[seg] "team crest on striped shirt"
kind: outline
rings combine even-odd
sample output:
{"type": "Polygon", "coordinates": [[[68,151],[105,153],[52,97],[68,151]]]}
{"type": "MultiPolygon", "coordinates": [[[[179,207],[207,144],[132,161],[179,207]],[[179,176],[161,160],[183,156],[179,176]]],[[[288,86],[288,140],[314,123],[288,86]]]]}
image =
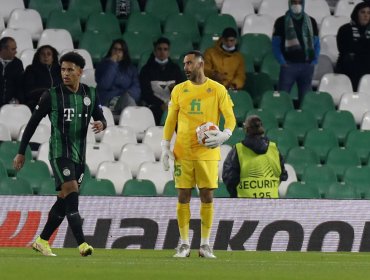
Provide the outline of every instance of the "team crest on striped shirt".
{"type": "Polygon", "coordinates": [[[85,96],[83,100],[84,105],[89,106],[91,103],[91,101],[89,97],[85,96]]]}

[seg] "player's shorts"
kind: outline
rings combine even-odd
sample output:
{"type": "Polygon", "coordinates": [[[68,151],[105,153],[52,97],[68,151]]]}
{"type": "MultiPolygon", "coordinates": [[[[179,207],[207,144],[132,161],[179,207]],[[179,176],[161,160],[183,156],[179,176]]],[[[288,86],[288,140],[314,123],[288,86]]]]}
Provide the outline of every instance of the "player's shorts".
{"type": "Polygon", "coordinates": [[[65,158],[59,158],[55,159],[49,160],[54,174],[55,180],[56,191],[60,191],[61,189],[61,185],[66,182],[76,180],[79,187],[82,182],[84,175],[85,165],[76,163],[73,161],[69,159],[65,158]]]}
{"type": "Polygon", "coordinates": [[[174,174],[176,188],[185,188],[183,189],[194,188],[196,185],[199,189],[204,188],[218,188],[218,165],[219,161],[191,160],[175,160],[174,168],[175,166],[174,174]]]}

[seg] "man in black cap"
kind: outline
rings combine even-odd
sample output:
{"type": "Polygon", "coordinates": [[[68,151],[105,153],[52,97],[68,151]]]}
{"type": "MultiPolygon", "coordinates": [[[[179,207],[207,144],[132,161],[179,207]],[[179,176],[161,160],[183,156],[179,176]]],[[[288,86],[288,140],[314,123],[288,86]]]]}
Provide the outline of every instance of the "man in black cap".
{"type": "Polygon", "coordinates": [[[235,90],[243,88],[246,78],[244,61],[243,57],[237,49],[237,33],[234,28],[228,27],[223,30],[222,37],[217,41],[213,47],[207,49],[204,54],[205,62],[205,75],[222,84],[228,89],[233,89],[235,90]]]}

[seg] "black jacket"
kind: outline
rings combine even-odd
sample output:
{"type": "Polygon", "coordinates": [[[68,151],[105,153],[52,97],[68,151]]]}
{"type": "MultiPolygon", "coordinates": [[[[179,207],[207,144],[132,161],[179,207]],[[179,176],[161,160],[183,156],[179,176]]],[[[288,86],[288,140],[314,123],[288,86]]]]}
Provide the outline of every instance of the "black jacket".
{"type": "MultiPolygon", "coordinates": [[[[224,182],[231,197],[236,198],[237,196],[237,192],[236,188],[240,181],[240,165],[236,147],[234,146],[227,156],[224,162],[222,176],[223,182],[224,182]]],[[[250,137],[246,136],[246,137],[241,143],[245,146],[252,150],[257,154],[265,154],[269,146],[269,139],[266,137],[250,137]]],[[[280,181],[285,181],[288,179],[288,175],[285,169],[284,164],[283,156],[279,153],[281,169],[280,181]]]]}
{"type": "Polygon", "coordinates": [[[16,57],[6,65],[5,70],[2,63],[0,63],[0,107],[5,104],[9,103],[10,100],[14,98],[23,103],[22,84],[22,74],[24,70],[21,60],[16,57]]]}

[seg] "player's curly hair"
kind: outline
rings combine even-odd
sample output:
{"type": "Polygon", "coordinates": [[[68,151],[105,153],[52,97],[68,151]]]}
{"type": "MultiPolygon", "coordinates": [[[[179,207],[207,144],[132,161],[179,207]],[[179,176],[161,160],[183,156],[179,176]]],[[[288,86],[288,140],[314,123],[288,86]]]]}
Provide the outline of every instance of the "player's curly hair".
{"type": "Polygon", "coordinates": [[[79,54],[76,52],[75,52],[72,51],[65,54],[60,58],[59,63],[62,64],[62,62],[71,62],[75,64],[81,68],[82,69],[84,68],[86,63],[84,58],[79,54]]]}

